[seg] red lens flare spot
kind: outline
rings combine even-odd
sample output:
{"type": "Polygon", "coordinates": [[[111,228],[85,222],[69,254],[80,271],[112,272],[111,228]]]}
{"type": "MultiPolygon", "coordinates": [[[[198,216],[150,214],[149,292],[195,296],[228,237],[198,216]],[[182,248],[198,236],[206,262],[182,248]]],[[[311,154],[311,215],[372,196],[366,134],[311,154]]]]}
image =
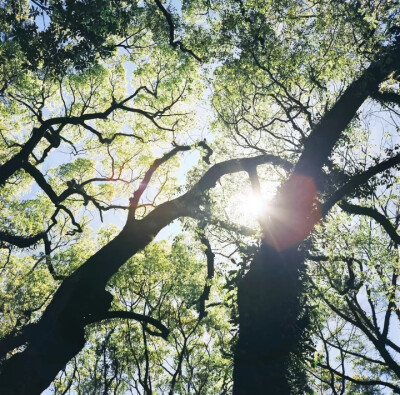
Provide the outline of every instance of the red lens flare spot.
{"type": "Polygon", "coordinates": [[[309,177],[300,175],[292,175],[283,186],[278,194],[274,199],[271,205],[270,213],[270,219],[264,233],[265,241],[277,250],[282,251],[299,243],[305,239],[311,232],[316,224],[321,218],[321,205],[317,197],[317,190],[313,179],[309,177]]]}

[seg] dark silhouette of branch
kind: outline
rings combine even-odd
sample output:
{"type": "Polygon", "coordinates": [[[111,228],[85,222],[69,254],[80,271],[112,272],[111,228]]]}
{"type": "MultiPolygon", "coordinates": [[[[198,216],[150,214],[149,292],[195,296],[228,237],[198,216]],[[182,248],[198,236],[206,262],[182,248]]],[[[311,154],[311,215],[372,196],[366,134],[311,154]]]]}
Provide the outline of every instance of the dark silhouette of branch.
{"type": "Polygon", "coordinates": [[[207,260],[207,271],[206,282],[202,293],[200,297],[197,302],[199,310],[199,320],[203,318],[207,315],[205,303],[209,298],[210,293],[211,289],[211,282],[214,277],[215,270],[214,265],[214,261],[215,255],[213,252],[209,241],[205,234],[205,225],[204,223],[200,225],[199,233],[200,242],[206,247],[204,252],[206,256],[207,260]]]}
{"type": "Polygon", "coordinates": [[[7,353],[23,345],[28,341],[33,329],[35,326],[35,324],[27,324],[22,330],[17,332],[18,333],[13,332],[5,336],[0,339],[0,360],[4,358],[7,353]]]}
{"type": "Polygon", "coordinates": [[[134,134],[122,133],[115,133],[109,138],[102,137],[104,136],[94,128],[92,126],[85,124],[87,123],[82,122],[82,126],[89,131],[98,137],[100,143],[105,144],[111,144],[115,139],[116,138],[121,136],[126,137],[132,137],[144,143],[144,139],[140,136],[134,134]]]}
{"type": "Polygon", "coordinates": [[[382,92],[376,91],[371,95],[372,97],[373,98],[381,102],[386,103],[390,103],[400,105],[400,95],[396,93],[392,92],[382,92]]]}
{"type": "Polygon", "coordinates": [[[78,232],[82,232],[80,226],[75,220],[71,211],[61,204],[64,201],[72,195],[77,194],[83,197],[85,206],[91,201],[99,211],[101,220],[103,220],[102,211],[106,211],[112,209],[128,209],[127,206],[114,205],[102,206],[94,197],[89,195],[84,191],[83,186],[97,179],[87,180],[85,183],[79,184],[74,180],[67,181],[68,188],[59,195],[57,195],[51,186],[46,180],[42,173],[33,165],[28,162],[24,162],[22,168],[34,178],[38,185],[50,199],[55,206],[64,210],[70,217],[72,222],[76,227],[78,232]]]}
{"type": "MultiPolygon", "coordinates": [[[[387,364],[383,361],[371,358],[366,355],[361,354],[357,352],[352,351],[347,349],[342,349],[341,351],[346,354],[348,354],[372,363],[377,364],[381,366],[387,366],[387,364]]],[[[339,348],[341,347],[337,344],[335,344],[327,340],[324,340],[325,343],[330,346],[335,348],[339,348]]]]}
{"type": "Polygon", "coordinates": [[[258,196],[261,196],[261,188],[259,178],[257,172],[257,166],[249,166],[246,170],[248,174],[250,181],[253,193],[258,196]]]}
{"type": "Polygon", "coordinates": [[[205,149],[207,153],[203,156],[203,160],[208,164],[210,165],[210,158],[213,153],[213,151],[207,143],[205,138],[204,140],[197,143],[197,146],[199,146],[205,149]]]}
{"type": "Polygon", "coordinates": [[[0,241],[3,241],[16,246],[20,248],[24,248],[29,247],[35,244],[39,241],[43,239],[45,232],[41,232],[33,236],[25,236],[13,235],[9,233],[2,231],[0,231],[0,241]]]}
{"type": "Polygon", "coordinates": [[[323,205],[322,210],[322,214],[326,215],[329,211],[338,201],[352,193],[355,189],[364,184],[371,178],[380,173],[391,168],[400,164],[400,154],[379,163],[367,169],[367,170],[353,176],[341,187],[336,190],[328,199],[323,205]]]}
{"type": "Polygon", "coordinates": [[[9,388],[25,388],[27,381],[21,383],[19,372],[30,366],[29,384],[31,392],[42,392],[71,358],[85,346],[84,327],[92,317],[106,317],[111,306],[112,295],[104,290],[108,281],[129,258],[148,245],[159,231],[176,219],[183,216],[196,217],[196,213],[199,209],[199,203],[204,197],[207,191],[215,186],[219,178],[227,174],[244,171],[250,167],[269,163],[291,170],[292,163],[277,156],[266,154],[248,158],[234,159],[212,165],[191,189],[181,196],[161,204],[140,220],[132,220],[129,216],[125,226],[119,234],[93,255],[62,283],[46,308],[37,324],[37,333],[47,333],[47,342],[42,341],[40,336],[31,336],[27,346],[23,352],[12,357],[3,363],[0,385],[9,388]],[[39,369],[48,359],[52,362],[45,371],[39,369]]]}
{"type": "Polygon", "coordinates": [[[372,218],[382,226],[395,244],[400,244],[400,236],[395,228],[388,218],[386,218],[383,214],[379,213],[376,209],[369,207],[365,207],[357,205],[351,204],[343,200],[339,205],[344,211],[350,214],[368,216],[372,218]]]}
{"type": "Polygon", "coordinates": [[[197,61],[202,62],[202,59],[198,56],[190,49],[186,48],[187,47],[183,44],[181,40],[176,40],[175,37],[175,25],[172,16],[163,5],[160,0],[154,0],[159,10],[161,11],[165,18],[168,24],[169,28],[169,43],[172,47],[176,48],[178,47],[182,52],[187,53],[196,59],[197,61]]]}
{"type": "Polygon", "coordinates": [[[381,333],[380,328],[375,317],[373,319],[373,324],[370,320],[365,312],[360,306],[357,300],[357,295],[345,295],[344,299],[347,305],[348,309],[346,312],[342,311],[339,307],[326,298],[324,294],[319,291],[311,278],[310,281],[318,292],[319,296],[333,312],[347,322],[351,323],[354,327],[359,328],[374,346],[389,368],[400,378],[400,367],[386,348],[387,346],[392,347],[395,351],[400,352],[400,348],[389,339],[381,333]]]}
{"type": "MultiPolygon", "coordinates": [[[[356,384],[363,385],[367,386],[378,385],[384,386],[390,388],[394,391],[394,393],[400,394],[400,387],[397,386],[391,383],[379,380],[365,379],[356,379],[353,377],[347,375],[335,369],[328,365],[318,362],[318,366],[319,366],[342,378],[344,378],[350,382],[352,382],[356,384]]],[[[316,362],[310,359],[308,360],[312,363],[316,362]]]]}
{"type": "Polygon", "coordinates": [[[57,222],[56,217],[61,207],[58,207],[51,217],[52,222],[45,231],[39,233],[33,236],[27,236],[13,235],[7,232],[0,231],[0,241],[2,241],[16,246],[20,248],[26,248],[35,245],[38,241],[43,240],[45,249],[45,254],[48,255],[50,254],[50,249],[51,249],[49,240],[48,235],[50,231],[57,222]]]}
{"type": "Polygon", "coordinates": [[[214,187],[219,178],[226,174],[244,171],[251,167],[269,163],[283,168],[289,172],[292,168],[292,163],[278,156],[270,154],[266,154],[247,158],[227,160],[214,165],[207,171],[194,188],[194,189],[203,191],[214,187]]]}
{"type": "Polygon", "coordinates": [[[165,154],[160,158],[156,159],[147,171],[137,190],[134,192],[133,196],[130,200],[130,204],[133,214],[138,206],[141,197],[143,193],[146,189],[154,173],[159,167],[170,159],[174,156],[179,152],[187,151],[192,148],[189,146],[175,146],[173,149],[165,154]]]}
{"type": "MultiPolygon", "coordinates": [[[[151,120],[155,125],[161,129],[168,130],[172,130],[169,128],[164,128],[156,122],[154,118],[159,116],[169,109],[176,101],[162,110],[154,113],[152,113],[139,109],[127,107],[125,104],[139,94],[143,90],[152,93],[147,87],[141,86],[135,90],[135,92],[119,102],[113,101],[109,107],[105,111],[83,114],[76,116],[53,117],[42,122],[40,126],[33,128],[31,136],[23,146],[20,151],[6,162],[0,166],[0,185],[4,185],[8,178],[12,176],[14,173],[22,168],[23,163],[27,161],[29,156],[41,140],[52,127],[56,125],[61,125],[57,130],[52,133],[54,135],[60,132],[65,125],[83,125],[85,122],[98,119],[105,119],[116,110],[121,109],[140,114],[151,120]]],[[[52,145],[48,148],[51,149],[52,145]]]]}
{"type": "Polygon", "coordinates": [[[167,340],[170,330],[158,320],[152,317],[146,315],[128,311],[107,311],[100,315],[91,317],[87,319],[86,324],[98,322],[109,319],[113,319],[117,318],[124,319],[132,319],[144,323],[149,324],[157,328],[160,332],[153,331],[145,326],[145,330],[152,335],[159,336],[167,340]]]}
{"type": "Polygon", "coordinates": [[[360,106],[368,97],[371,93],[376,91],[380,84],[393,72],[400,68],[400,52],[396,44],[383,50],[382,56],[378,60],[374,62],[362,73],[360,77],[351,83],[329,111],[326,112],[319,122],[313,129],[307,138],[304,143],[304,149],[296,165],[295,170],[296,173],[312,177],[317,184],[321,176],[322,166],[328,159],[336,143],[344,130],[354,117],[360,106]]]}

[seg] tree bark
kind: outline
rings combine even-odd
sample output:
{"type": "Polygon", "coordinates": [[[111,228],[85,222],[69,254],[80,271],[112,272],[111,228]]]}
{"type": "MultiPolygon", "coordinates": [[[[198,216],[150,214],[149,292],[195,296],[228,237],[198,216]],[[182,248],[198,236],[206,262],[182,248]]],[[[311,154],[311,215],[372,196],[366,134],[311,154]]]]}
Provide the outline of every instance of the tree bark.
{"type": "Polygon", "coordinates": [[[301,283],[299,279],[299,271],[303,261],[296,247],[280,252],[263,242],[260,250],[252,263],[249,271],[239,284],[238,297],[240,335],[235,355],[234,368],[234,395],[263,394],[279,395],[290,394],[290,390],[287,375],[287,369],[290,356],[296,349],[299,332],[297,325],[297,320],[299,312],[299,298],[301,291],[301,283]]]}

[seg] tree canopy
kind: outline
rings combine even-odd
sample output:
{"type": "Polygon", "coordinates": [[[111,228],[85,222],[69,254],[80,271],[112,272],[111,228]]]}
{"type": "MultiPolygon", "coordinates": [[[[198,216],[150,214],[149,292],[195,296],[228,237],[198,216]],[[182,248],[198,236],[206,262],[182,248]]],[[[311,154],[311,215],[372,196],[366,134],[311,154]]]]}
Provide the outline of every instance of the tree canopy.
{"type": "Polygon", "coordinates": [[[400,9],[398,1],[364,0],[333,1],[317,0],[235,0],[164,2],[157,0],[0,1],[0,394],[78,393],[91,394],[379,394],[400,393],[399,214],[400,118],[400,9]]]}

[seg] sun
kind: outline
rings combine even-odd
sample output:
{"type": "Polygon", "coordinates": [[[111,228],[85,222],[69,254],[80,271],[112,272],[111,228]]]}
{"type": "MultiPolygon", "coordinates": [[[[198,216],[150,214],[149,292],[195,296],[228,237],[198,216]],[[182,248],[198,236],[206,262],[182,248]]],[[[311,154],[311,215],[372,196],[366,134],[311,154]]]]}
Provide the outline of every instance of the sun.
{"type": "Polygon", "coordinates": [[[258,219],[266,213],[267,209],[267,203],[261,194],[257,194],[253,192],[251,192],[245,197],[245,201],[242,204],[242,208],[244,213],[249,215],[255,219],[258,219]]]}
{"type": "Polygon", "coordinates": [[[251,190],[246,190],[238,196],[235,197],[234,210],[233,215],[237,221],[244,225],[251,225],[256,226],[262,218],[266,216],[268,213],[270,198],[260,193],[256,193],[250,189],[251,190]]]}

